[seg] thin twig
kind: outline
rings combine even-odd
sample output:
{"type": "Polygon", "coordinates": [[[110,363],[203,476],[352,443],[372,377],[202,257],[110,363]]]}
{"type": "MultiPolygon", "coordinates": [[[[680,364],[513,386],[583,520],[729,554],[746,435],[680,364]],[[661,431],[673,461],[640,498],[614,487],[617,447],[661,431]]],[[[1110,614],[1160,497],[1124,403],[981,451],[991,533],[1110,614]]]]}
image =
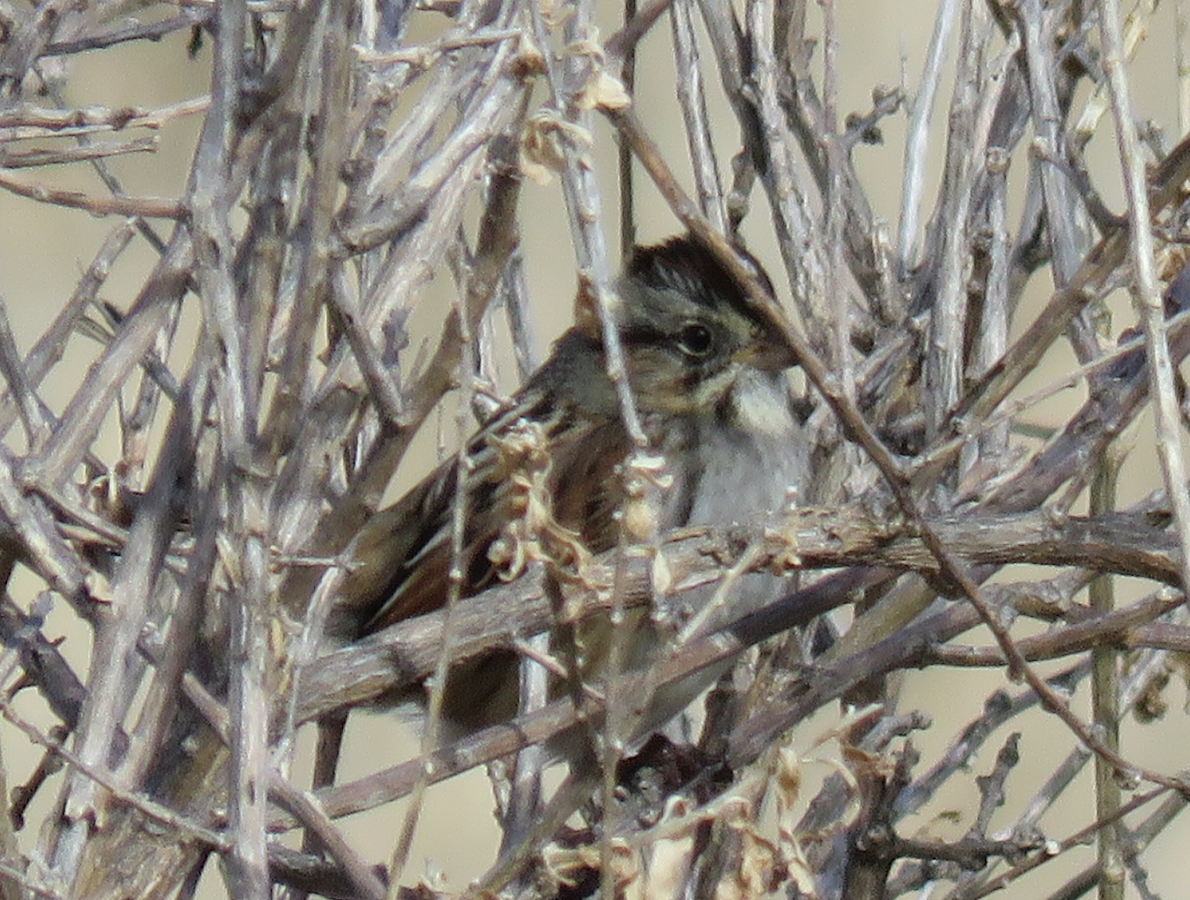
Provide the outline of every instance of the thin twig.
{"type": "Polygon", "coordinates": [[[179,201],[153,198],[115,197],[96,196],[77,191],[49,187],[43,184],[18,179],[0,172],[0,187],[18,195],[43,203],[84,210],[96,216],[118,215],[181,220],[187,218],[189,213],[185,205],[179,201]]]}
{"type": "Polygon", "coordinates": [[[1119,8],[1117,0],[1100,0],[1100,22],[1104,47],[1104,68],[1107,76],[1116,130],[1121,166],[1124,172],[1130,229],[1129,256],[1134,276],[1133,297],[1145,333],[1151,393],[1154,400],[1154,424],[1158,456],[1161,462],[1166,490],[1175,511],[1175,522],[1183,552],[1182,585],[1190,585],[1190,502],[1190,490],[1187,486],[1187,473],[1180,447],[1180,419],[1177,408],[1174,370],[1165,335],[1164,309],[1154,265],[1154,249],[1151,228],[1152,216],[1144,166],[1130,109],[1129,91],[1121,55],[1122,40],[1119,29],[1119,8]]]}

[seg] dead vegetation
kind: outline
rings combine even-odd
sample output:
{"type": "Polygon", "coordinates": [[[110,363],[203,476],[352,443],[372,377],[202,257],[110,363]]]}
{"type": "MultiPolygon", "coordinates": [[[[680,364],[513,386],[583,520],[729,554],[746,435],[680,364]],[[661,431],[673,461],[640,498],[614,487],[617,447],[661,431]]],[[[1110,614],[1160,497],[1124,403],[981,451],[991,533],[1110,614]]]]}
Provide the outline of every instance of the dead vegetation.
{"type": "MultiPolygon", "coordinates": [[[[0,814],[0,893],[5,897],[191,897],[198,887],[238,897],[378,897],[506,891],[538,896],[882,898],[904,896],[1152,897],[1180,886],[1152,883],[1153,843],[1178,824],[1190,780],[1136,747],[1178,714],[1190,634],[1184,611],[1190,500],[1182,448],[1190,275],[1183,271],[1190,143],[1181,142],[1190,113],[1184,6],[1065,0],[938,0],[933,40],[906,61],[902,87],[874,87],[868,109],[841,106],[849,26],[832,0],[654,0],[609,21],[603,4],[512,0],[370,4],[268,0],[128,5],[0,2],[0,184],[34,217],[40,203],[117,219],[67,297],[15,297],[1,275],[0,557],[9,586],[0,603],[5,816],[0,814]],[[524,177],[560,186],[581,285],[606,305],[617,258],[605,235],[631,242],[645,194],[662,198],[675,221],[733,263],[724,234],[764,235],[780,299],[795,317],[816,471],[781,521],[670,535],[649,553],[610,553],[562,580],[538,569],[460,605],[335,649],[321,641],[359,527],[378,506],[419,431],[453,413],[462,434],[491,409],[497,348],[508,346],[522,375],[536,359],[521,234],[524,177]],[[559,610],[631,609],[694,585],[761,568],[789,574],[789,596],[710,637],[659,652],[651,688],[728,658],[739,665],[707,698],[697,734],[624,749],[617,766],[573,774],[537,807],[530,762],[510,776],[509,756],[590,723],[605,748],[623,742],[599,701],[639,684],[598,685],[581,710],[565,699],[407,761],[377,753],[372,773],[298,779],[303,738],[321,722],[328,741],[350,711],[435,672],[445,646],[460,659],[503,647],[534,655],[559,610]],[[429,785],[489,764],[506,836],[476,886],[432,884],[409,855],[429,785]],[[70,106],[77,62],[89,53],[120,54],[151,40],[209,71],[209,92],[156,108],[70,106]],[[112,174],[112,158],[154,152],[159,134],[201,121],[185,189],[176,197],[137,196],[112,174]],[[947,687],[906,704],[901,673],[920,669],[937,686],[976,666],[1002,676],[958,732],[929,742],[933,715],[955,698],[947,687]],[[1140,122],[1136,69],[1155,56],[1183,100],[1178,123],[1140,122]],[[674,58],[681,135],[660,134],[635,98],[658,79],[658,48],[674,58]],[[65,399],[48,403],[42,389],[80,333],[99,341],[65,399]],[[897,215],[878,214],[861,162],[867,154],[895,159],[897,215]],[[367,810],[385,810],[384,859],[352,842],[339,821],[367,810]],[[1162,488],[1125,502],[1116,480],[1132,454],[1157,463],[1162,488]],[[141,244],[156,254],[133,292],[112,295],[107,273],[141,244]],[[53,304],[51,323],[30,347],[19,346],[11,321],[26,304],[53,304]],[[1060,748],[1042,770],[1021,764],[1022,748],[1060,748]],[[1051,831],[1046,815],[1071,804],[1080,825],[1051,831]],[[597,161],[615,139],[622,155],[618,181],[597,161]],[[81,623],[63,643],[50,610],[81,623]],[[53,177],[61,166],[86,172],[82,188],[53,177]],[[414,312],[433,322],[429,339],[414,336],[414,312]],[[1151,38],[1174,32],[1173,60],[1151,38]],[[1054,415],[1056,394],[1078,398],[1054,415]]],[[[489,815],[484,795],[465,814],[489,815]]]]}

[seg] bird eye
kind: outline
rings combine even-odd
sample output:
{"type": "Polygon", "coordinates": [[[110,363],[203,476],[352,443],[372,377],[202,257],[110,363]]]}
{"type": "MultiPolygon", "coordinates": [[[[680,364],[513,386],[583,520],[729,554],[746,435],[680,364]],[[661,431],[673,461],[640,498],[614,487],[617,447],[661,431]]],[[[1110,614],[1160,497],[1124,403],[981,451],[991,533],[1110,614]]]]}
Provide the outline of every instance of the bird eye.
{"type": "Polygon", "coordinates": [[[712,350],[714,341],[711,329],[699,322],[686,322],[680,329],[677,342],[680,349],[689,356],[701,358],[707,356],[712,350]]]}

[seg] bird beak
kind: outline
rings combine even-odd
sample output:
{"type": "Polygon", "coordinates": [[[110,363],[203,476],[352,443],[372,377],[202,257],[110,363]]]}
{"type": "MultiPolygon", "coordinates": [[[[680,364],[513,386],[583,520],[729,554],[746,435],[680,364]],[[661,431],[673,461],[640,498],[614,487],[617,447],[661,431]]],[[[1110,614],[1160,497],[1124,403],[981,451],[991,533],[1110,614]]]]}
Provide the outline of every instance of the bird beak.
{"type": "Polygon", "coordinates": [[[797,359],[792,348],[783,335],[773,335],[768,339],[763,339],[750,342],[735,354],[734,361],[763,371],[778,372],[796,365],[797,359]]]}
{"type": "Polygon", "coordinates": [[[753,337],[736,355],[738,361],[763,371],[778,372],[794,366],[799,362],[790,337],[794,332],[794,327],[787,313],[772,299],[765,303],[750,300],[749,305],[757,320],[753,337]]]}

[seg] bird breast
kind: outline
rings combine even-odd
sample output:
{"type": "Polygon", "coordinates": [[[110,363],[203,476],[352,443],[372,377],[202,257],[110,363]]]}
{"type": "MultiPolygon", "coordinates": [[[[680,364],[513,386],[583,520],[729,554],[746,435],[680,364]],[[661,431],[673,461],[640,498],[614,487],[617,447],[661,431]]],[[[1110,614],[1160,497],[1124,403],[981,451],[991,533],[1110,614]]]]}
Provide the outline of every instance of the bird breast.
{"type": "Polygon", "coordinates": [[[750,521],[785,508],[789,491],[805,482],[808,465],[800,425],[791,406],[787,383],[782,374],[745,370],[711,414],[688,419],[662,443],[680,442],[685,446],[665,448],[674,484],[666,505],[665,521],[668,528],[703,525],[721,526],[750,521]]]}

